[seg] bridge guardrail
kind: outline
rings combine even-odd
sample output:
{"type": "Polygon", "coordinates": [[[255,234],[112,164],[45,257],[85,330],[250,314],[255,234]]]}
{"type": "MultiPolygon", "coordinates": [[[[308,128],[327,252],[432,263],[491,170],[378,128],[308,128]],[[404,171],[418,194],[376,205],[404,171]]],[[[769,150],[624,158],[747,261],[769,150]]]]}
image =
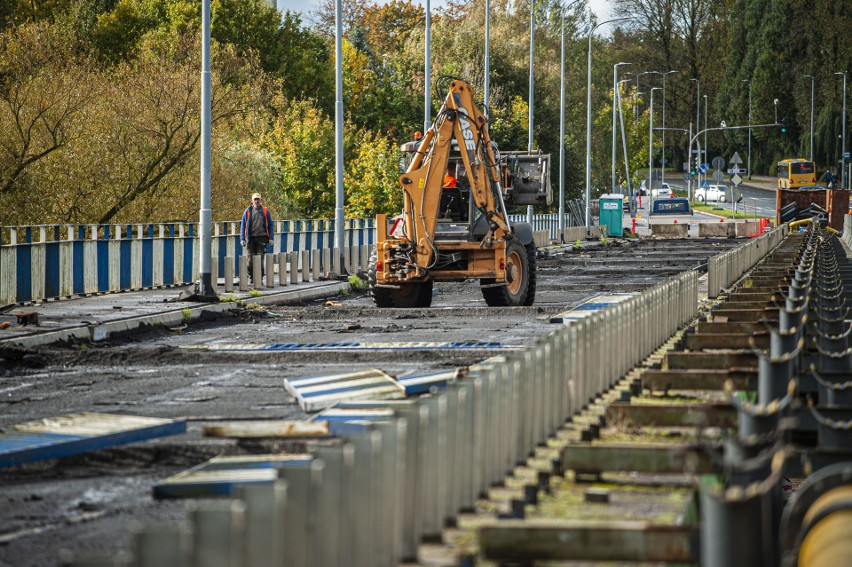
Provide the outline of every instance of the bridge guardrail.
{"type": "Polygon", "coordinates": [[[487,360],[470,368],[469,375],[432,394],[414,399],[352,402],[347,408],[386,406],[394,410],[393,416],[376,421],[355,421],[337,430],[345,442],[316,448],[309,464],[279,469],[279,480],[243,489],[240,499],[192,503],[187,522],[164,530],[162,525],[141,529],[134,537],[135,565],[165,567],[199,564],[212,565],[236,564],[210,558],[238,558],[251,565],[391,566],[416,557],[419,542],[439,536],[447,520],[468,509],[497,482],[501,480],[588,403],[605,391],[698,314],[698,273],[691,270],[672,277],[627,300],[561,327],[520,351],[487,360]]]}
{"type": "MultiPolygon", "coordinates": [[[[0,227],[0,305],[101,293],[125,291],[189,284],[199,278],[198,224],[185,222],[103,225],[42,225],[18,227],[0,227]]],[[[326,219],[275,220],[275,234],[268,251],[275,254],[313,250],[329,250],[333,248],[335,221],[326,219]]],[[[234,273],[238,273],[243,250],[239,238],[239,221],[213,222],[211,256],[217,260],[214,272],[225,274],[225,257],[233,259],[234,273]]],[[[346,219],[344,228],[346,248],[369,246],[375,243],[375,220],[371,219],[346,219]]],[[[534,230],[547,231],[552,239],[558,236],[558,215],[534,215],[534,230]]],[[[515,222],[527,220],[525,215],[509,216],[515,222]]],[[[326,273],[331,266],[323,264],[321,269],[326,273]]]]}
{"type": "Polygon", "coordinates": [[[713,256],[708,259],[708,298],[717,298],[725,289],[729,287],[779,244],[790,233],[788,224],[784,224],[759,237],[752,239],[737,247],[713,256]]]}

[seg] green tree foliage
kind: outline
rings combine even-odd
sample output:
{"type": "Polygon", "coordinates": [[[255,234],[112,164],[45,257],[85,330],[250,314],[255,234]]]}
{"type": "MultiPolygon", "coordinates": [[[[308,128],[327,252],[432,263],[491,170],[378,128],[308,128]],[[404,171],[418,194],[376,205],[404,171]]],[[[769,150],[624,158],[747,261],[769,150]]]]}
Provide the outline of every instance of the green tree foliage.
{"type": "Polygon", "coordinates": [[[96,77],[88,60],[75,53],[57,26],[41,23],[24,25],[8,30],[0,36],[0,199],[12,199],[40,189],[31,173],[40,163],[65,149],[75,136],[75,123],[99,96],[96,77]]]}
{"type": "Polygon", "coordinates": [[[274,157],[280,176],[279,186],[275,189],[274,198],[280,203],[288,202],[305,218],[316,218],[333,216],[335,199],[334,180],[335,165],[334,158],[334,125],[332,120],[310,100],[280,100],[276,102],[277,114],[270,128],[265,128],[255,133],[259,147],[274,157]]]}
{"type": "MultiPolygon", "coordinates": [[[[195,218],[198,209],[199,47],[201,0],[10,0],[0,3],[0,202],[5,222],[133,222],[195,218]],[[28,206],[31,192],[40,194],[40,211],[28,206]]],[[[666,127],[686,130],[694,120],[698,98],[710,126],[747,124],[750,97],[753,123],[771,122],[786,117],[790,130],[783,138],[776,127],[753,131],[752,170],[769,173],[775,160],[809,150],[810,83],[803,75],[815,76],[815,156],[821,167],[836,165],[840,150],[842,79],[833,73],[850,68],[849,10],[844,2],[803,3],[797,0],[616,0],[614,16],[633,16],[613,31],[592,37],[592,93],[586,91],[589,36],[585,2],[578,2],[565,14],[556,0],[535,2],[535,43],[533,147],[552,154],[552,180],[559,180],[561,28],[565,27],[564,171],[568,198],[582,195],[585,183],[587,93],[592,98],[592,187],[603,189],[610,184],[612,69],[616,62],[631,62],[618,73],[678,70],[666,79],[666,127]]],[[[213,160],[214,218],[236,218],[251,192],[260,190],[279,216],[331,216],[334,211],[334,1],[326,0],[305,25],[300,14],[278,14],[266,0],[212,0],[213,160]]],[[[345,183],[347,213],[362,215],[396,211],[400,205],[395,148],[424,126],[424,8],[410,0],[344,2],[344,53],[345,183]]],[[[525,150],[528,144],[530,4],[491,0],[489,123],[491,134],[502,150],[525,150]]],[[[485,0],[452,3],[432,12],[431,113],[433,119],[444,99],[447,76],[469,79],[482,102],[485,82],[485,0]]],[[[648,89],[662,86],[660,75],[645,75],[623,87],[630,170],[647,168],[648,89]],[[638,101],[637,121],[629,108],[638,101]]],[[[709,134],[710,157],[746,151],[747,133],[742,131],[709,134]]],[[[666,133],[666,156],[675,167],[687,159],[687,135],[672,129],[666,133]]],[[[655,126],[662,126],[662,91],[655,92],[655,126]]],[[[623,176],[623,157],[619,139],[617,172],[623,176]]]]}
{"type": "Polygon", "coordinates": [[[397,168],[398,151],[395,145],[386,138],[366,129],[361,129],[354,135],[352,151],[347,160],[344,185],[351,188],[346,203],[346,215],[354,217],[369,217],[379,213],[392,213],[401,209],[402,203],[402,194],[399,188],[397,168]]]}

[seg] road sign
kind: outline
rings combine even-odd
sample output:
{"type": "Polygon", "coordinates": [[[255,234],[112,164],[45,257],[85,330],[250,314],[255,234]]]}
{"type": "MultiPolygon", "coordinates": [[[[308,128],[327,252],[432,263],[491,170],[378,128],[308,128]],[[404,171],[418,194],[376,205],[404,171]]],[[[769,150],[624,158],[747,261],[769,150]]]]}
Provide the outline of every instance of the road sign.
{"type": "Polygon", "coordinates": [[[730,160],[730,164],[733,165],[739,165],[743,163],[742,159],[741,158],[738,153],[736,151],[730,160]]]}
{"type": "Polygon", "coordinates": [[[722,169],[725,165],[726,163],[724,157],[720,156],[717,156],[713,158],[712,163],[713,167],[717,169],[722,169]]]}
{"type": "Polygon", "coordinates": [[[736,173],[733,173],[735,174],[731,177],[731,182],[735,185],[733,186],[738,186],[742,182],[742,178],[736,173]]]}
{"type": "Polygon", "coordinates": [[[727,169],[727,173],[730,174],[735,174],[744,173],[746,172],[745,168],[737,167],[736,166],[731,168],[727,169]]]}
{"type": "Polygon", "coordinates": [[[717,182],[721,182],[723,180],[724,176],[723,172],[719,169],[715,169],[713,173],[713,180],[717,182]]]}
{"type": "Polygon", "coordinates": [[[698,168],[699,173],[704,174],[706,173],[709,168],[708,168],[707,164],[701,164],[698,168]]]}

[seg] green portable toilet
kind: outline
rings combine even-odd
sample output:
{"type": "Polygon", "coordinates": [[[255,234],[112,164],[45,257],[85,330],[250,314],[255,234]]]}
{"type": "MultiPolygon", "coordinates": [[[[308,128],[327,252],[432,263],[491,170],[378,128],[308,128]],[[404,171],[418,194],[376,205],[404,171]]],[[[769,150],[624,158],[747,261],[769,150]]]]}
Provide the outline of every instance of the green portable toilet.
{"type": "Polygon", "coordinates": [[[623,230],[622,220],[623,214],[623,195],[617,194],[604,194],[599,198],[600,210],[600,226],[606,225],[606,236],[623,236],[623,230]]]}

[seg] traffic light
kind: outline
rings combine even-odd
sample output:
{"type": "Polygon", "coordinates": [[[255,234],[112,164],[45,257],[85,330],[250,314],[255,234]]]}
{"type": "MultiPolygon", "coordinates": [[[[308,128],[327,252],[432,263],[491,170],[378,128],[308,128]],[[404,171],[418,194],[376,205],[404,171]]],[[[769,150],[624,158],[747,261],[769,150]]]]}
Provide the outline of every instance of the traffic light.
{"type": "Polygon", "coordinates": [[[693,165],[690,169],[690,174],[693,178],[694,177],[697,175],[697,170],[696,166],[693,165]]]}
{"type": "Polygon", "coordinates": [[[782,134],[786,134],[787,132],[787,122],[786,118],[782,118],[781,123],[781,128],[780,130],[782,134]]]}

